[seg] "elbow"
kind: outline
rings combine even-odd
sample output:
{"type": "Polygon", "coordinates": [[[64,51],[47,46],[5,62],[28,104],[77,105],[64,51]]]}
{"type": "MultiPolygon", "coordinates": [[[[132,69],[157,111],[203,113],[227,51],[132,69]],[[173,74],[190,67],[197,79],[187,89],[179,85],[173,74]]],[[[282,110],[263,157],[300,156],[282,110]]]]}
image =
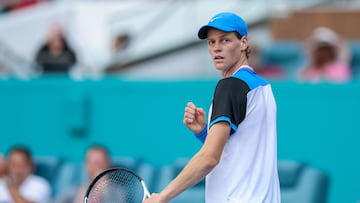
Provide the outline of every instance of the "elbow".
{"type": "Polygon", "coordinates": [[[205,164],[204,165],[207,170],[210,171],[217,166],[219,162],[219,158],[211,156],[207,156],[203,159],[205,160],[205,164]]]}

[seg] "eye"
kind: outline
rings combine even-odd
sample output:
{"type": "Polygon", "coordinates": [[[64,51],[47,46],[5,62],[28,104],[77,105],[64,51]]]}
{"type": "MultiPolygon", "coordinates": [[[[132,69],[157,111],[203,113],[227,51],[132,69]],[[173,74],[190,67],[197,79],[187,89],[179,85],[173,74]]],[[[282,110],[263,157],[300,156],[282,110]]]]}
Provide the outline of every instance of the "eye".
{"type": "Polygon", "coordinates": [[[222,42],[225,43],[229,43],[231,41],[228,39],[222,39],[222,42]]]}
{"type": "Polygon", "coordinates": [[[215,43],[214,40],[208,40],[208,45],[213,45],[215,43]]]}

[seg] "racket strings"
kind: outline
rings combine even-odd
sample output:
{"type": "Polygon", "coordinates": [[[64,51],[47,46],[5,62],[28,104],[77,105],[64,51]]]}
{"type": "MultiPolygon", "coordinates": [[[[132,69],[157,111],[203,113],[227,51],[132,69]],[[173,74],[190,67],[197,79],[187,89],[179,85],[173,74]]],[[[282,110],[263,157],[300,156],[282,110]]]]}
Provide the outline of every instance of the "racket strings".
{"type": "Polygon", "coordinates": [[[88,203],[141,203],[144,195],[144,191],[142,185],[140,181],[136,176],[126,171],[116,170],[115,171],[111,171],[103,176],[97,180],[90,192],[88,198],[88,203]]]}

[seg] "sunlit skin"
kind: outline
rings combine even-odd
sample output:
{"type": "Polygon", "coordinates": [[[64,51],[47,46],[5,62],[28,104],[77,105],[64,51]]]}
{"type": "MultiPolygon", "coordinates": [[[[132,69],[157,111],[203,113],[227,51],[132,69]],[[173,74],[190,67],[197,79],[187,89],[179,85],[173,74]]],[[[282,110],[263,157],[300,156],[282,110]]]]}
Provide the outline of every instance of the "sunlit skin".
{"type": "Polygon", "coordinates": [[[91,179],[95,178],[98,174],[111,166],[111,164],[108,155],[103,150],[96,148],[92,148],[94,149],[90,149],[86,157],[86,167],[89,175],[91,179]]]}
{"type": "Polygon", "coordinates": [[[10,153],[9,157],[8,158],[8,168],[9,176],[11,180],[11,183],[17,186],[21,185],[22,182],[32,173],[33,167],[31,160],[28,159],[27,156],[20,152],[15,151],[15,152],[10,153]]]}
{"type": "Polygon", "coordinates": [[[6,175],[7,169],[6,163],[5,159],[1,153],[0,155],[0,178],[4,177],[6,175]]]}
{"type": "Polygon", "coordinates": [[[228,77],[232,75],[241,65],[248,65],[248,61],[246,56],[245,51],[248,46],[248,41],[247,37],[242,37],[240,40],[234,32],[225,32],[215,29],[210,29],[208,32],[208,49],[211,56],[214,64],[217,70],[221,72],[222,77],[228,77]]]}
{"type": "Polygon", "coordinates": [[[319,68],[317,69],[322,69],[327,63],[332,62],[336,60],[336,54],[334,48],[330,45],[324,45],[320,47],[319,47],[314,50],[314,56],[313,63],[314,67],[319,68]]]}
{"type": "Polygon", "coordinates": [[[50,52],[52,55],[57,56],[61,54],[64,49],[64,35],[62,27],[60,24],[54,23],[54,24],[50,26],[48,34],[48,44],[50,52]]]}

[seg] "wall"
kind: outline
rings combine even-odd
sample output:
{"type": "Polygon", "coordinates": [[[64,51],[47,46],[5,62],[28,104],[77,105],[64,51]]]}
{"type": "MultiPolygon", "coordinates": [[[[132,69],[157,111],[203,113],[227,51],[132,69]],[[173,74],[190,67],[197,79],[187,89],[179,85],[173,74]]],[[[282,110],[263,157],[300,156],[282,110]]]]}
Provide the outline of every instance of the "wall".
{"type": "Polygon", "coordinates": [[[338,33],[343,37],[347,39],[356,40],[360,38],[360,29],[356,26],[352,26],[357,23],[356,19],[359,19],[360,15],[359,5],[351,7],[351,3],[348,8],[336,8],[324,8],[310,9],[298,10],[291,12],[288,16],[284,17],[274,17],[269,20],[269,25],[272,35],[275,40],[281,40],[292,39],[301,40],[311,35],[312,31],[316,28],[320,26],[328,27],[334,30],[338,33]]]}
{"type": "MultiPolygon", "coordinates": [[[[178,157],[190,157],[201,145],[182,124],[183,109],[187,101],[192,101],[207,109],[216,83],[216,80],[199,80],[166,82],[156,81],[132,81],[113,78],[107,78],[97,81],[74,81],[67,78],[53,76],[24,81],[9,79],[0,81],[0,152],[5,152],[12,145],[19,142],[29,145],[36,156],[45,155],[61,156],[73,161],[80,162],[87,146],[95,141],[108,145],[113,155],[127,155],[144,158],[151,163],[159,166],[171,163],[178,157]]],[[[345,202],[355,202],[360,199],[358,189],[360,165],[358,161],[358,148],[360,141],[360,127],[359,123],[360,108],[358,104],[360,96],[360,82],[356,81],[346,84],[304,84],[293,82],[272,82],[278,105],[278,159],[294,159],[304,161],[315,167],[325,170],[331,176],[330,203],[345,202]]]]}

